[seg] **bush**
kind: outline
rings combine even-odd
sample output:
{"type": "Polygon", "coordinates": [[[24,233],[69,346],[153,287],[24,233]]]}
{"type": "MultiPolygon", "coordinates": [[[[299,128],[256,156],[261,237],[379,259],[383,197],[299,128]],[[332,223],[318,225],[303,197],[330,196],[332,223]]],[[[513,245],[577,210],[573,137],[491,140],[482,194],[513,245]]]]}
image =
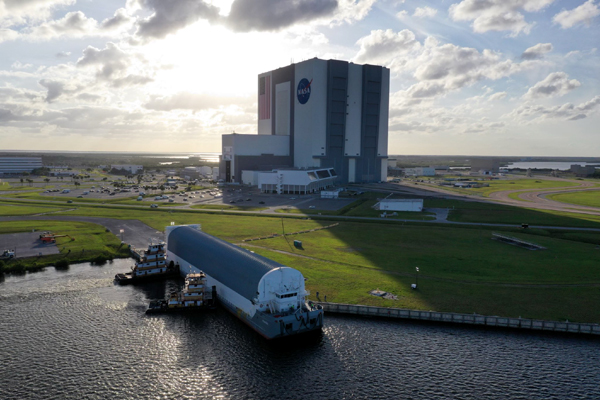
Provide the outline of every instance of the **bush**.
{"type": "Polygon", "coordinates": [[[65,270],[69,268],[69,263],[67,260],[63,259],[58,261],[57,261],[54,266],[55,266],[55,269],[60,270],[65,270]]]}
{"type": "Polygon", "coordinates": [[[92,266],[93,265],[105,265],[108,259],[104,255],[100,255],[96,257],[91,261],[92,266]]]}

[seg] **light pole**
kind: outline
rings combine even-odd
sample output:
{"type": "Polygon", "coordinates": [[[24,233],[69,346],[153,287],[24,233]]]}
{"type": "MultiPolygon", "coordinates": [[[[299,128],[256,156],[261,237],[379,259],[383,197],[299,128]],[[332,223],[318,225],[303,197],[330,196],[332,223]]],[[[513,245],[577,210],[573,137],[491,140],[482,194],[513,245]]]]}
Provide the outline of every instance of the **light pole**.
{"type": "Polygon", "coordinates": [[[418,279],[419,267],[416,267],[416,287],[418,287],[418,279]]]}

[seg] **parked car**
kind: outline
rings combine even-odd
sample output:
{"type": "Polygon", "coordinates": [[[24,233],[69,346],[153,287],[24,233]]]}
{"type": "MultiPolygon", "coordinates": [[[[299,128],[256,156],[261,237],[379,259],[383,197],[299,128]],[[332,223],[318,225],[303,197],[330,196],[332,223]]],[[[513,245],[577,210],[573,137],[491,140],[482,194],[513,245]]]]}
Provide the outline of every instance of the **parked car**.
{"type": "Polygon", "coordinates": [[[153,208],[158,208],[158,205],[156,204],[151,204],[150,207],[153,208]]]}

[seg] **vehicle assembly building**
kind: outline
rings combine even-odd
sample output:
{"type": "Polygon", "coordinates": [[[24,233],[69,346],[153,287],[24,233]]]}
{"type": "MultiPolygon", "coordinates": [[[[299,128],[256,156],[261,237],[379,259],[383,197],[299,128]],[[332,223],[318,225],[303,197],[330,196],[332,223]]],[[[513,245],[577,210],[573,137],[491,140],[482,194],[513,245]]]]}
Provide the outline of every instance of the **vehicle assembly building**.
{"type": "MultiPolygon", "coordinates": [[[[389,98],[390,71],[383,66],[362,65],[336,60],[323,60],[315,58],[258,75],[258,135],[227,134],[222,136],[222,156],[220,162],[221,179],[228,182],[258,185],[261,190],[259,173],[276,170],[328,170],[338,183],[385,181],[387,176],[389,98]]],[[[293,179],[301,175],[281,174],[277,179],[276,193],[283,193],[283,186],[296,185],[300,185],[293,179]]],[[[265,185],[272,185],[273,178],[265,179],[265,185]]]]}
{"type": "Polygon", "coordinates": [[[180,273],[184,276],[190,273],[204,272],[208,286],[216,286],[217,297],[220,304],[264,337],[269,339],[287,336],[321,329],[323,325],[323,309],[319,306],[314,306],[307,302],[308,293],[305,289],[304,276],[298,271],[202,232],[197,226],[168,226],[166,230],[167,242],[167,258],[179,265],[180,273]]]}

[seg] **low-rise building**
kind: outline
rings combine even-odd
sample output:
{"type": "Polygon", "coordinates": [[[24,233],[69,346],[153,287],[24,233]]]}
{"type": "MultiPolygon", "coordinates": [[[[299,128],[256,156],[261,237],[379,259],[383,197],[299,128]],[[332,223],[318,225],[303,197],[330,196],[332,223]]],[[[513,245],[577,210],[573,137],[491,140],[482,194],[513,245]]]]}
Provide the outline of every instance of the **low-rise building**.
{"type": "Polygon", "coordinates": [[[326,168],[322,169],[287,169],[275,170],[268,172],[257,172],[257,185],[262,193],[293,194],[304,194],[315,193],[333,186],[338,181],[338,176],[333,168],[326,168]]]}
{"type": "Polygon", "coordinates": [[[141,165],[111,165],[111,169],[122,170],[128,171],[129,173],[134,174],[142,173],[143,171],[143,166],[141,165]]]}
{"type": "Polygon", "coordinates": [[[435,176],[435,169],[430,167],[417,167],[415,168],[405,168],[404,171],[405,176],[435,176]]]}
{"type": "Polygon", "coordinates": [[[582,177],[589,176],[594,174],[596,170],[596,167],[591,165],[587,165],[583,166],[576,164],[570,166],[570,171],[576,175],[582,177]]]}
{"type": "Polygon", "coordinates": [[[0,174],[14,174],[31,173],[35,169],[42,168],[42,157],[0,157],[0,174]]]}
{"type": "Polygon", "coordinates": [[[423,199],[383,199],[375,205],[376,210],[395,211],[402,211],[421,212],[423,209],[423,199]]]}

